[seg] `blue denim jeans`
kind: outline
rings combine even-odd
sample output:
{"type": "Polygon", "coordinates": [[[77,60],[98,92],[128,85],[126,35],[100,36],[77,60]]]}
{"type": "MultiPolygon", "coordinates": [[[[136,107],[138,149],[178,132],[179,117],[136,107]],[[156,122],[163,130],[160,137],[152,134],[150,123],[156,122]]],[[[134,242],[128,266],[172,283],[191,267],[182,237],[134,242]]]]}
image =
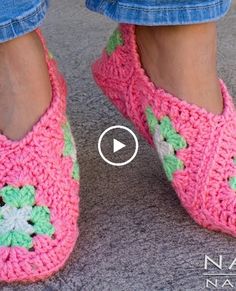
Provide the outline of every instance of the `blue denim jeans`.
{"type": "Polygon", "coordinates": [[[48,4],[49,0],[0,0],[0,43],[17,37],[23,35],[36,29],[41,23],[45,17],[48,8],[48,4]]]}
{"type": "Polygon", "coordinates": [[[109,17],[118,22],[142,25],[181,25],[216,21],[225,15],[230,8],[231,0],[86,0],[86,4],[89,9],[96,12],[101,13],[109,17]]]}
{"type": "MultiPolygon", "coordinates": [[[[226,14],[230,6],[231,0],[86,0],[86,4],[89,9],[103,14],[111,18],[116,21],[126,23],[149,25],[163,25],[188,24],[206,22],[218,20],[226,14]]],[[[0,0],[0,42],[7,41],[32,31],[40,25],[45,17],[50,0],[0,0]]],[[[67,5],[71,5],[69,1],[67,5]]]]}

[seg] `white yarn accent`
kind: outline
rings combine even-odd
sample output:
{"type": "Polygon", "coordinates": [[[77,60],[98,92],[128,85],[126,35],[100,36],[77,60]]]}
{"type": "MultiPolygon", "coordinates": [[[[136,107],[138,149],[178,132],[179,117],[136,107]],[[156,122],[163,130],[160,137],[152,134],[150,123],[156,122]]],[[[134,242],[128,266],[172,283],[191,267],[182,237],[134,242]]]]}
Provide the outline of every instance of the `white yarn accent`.
{"type": "Polygon", "coordinates": [[[25,233],[30,234],[34,233],[34,229],[33,226],[28,223],[28,220],[31,218],[32,208],[31,206],[26,206],[22,208],[18,209],[18,208],[7,205],[4,206],[0,208],[0,217],[3,217],[0,221],[0,235],[3,235],[10,231],[17,231],[25,233]]]}
{"type": "Polygon", "coordinates": [[[160,126],[159,123],[156,127],[155,132],[153,138],[156,149],[159,155],[161,161],[163,162],[166,155],[174,155],[174,149],[172,145],[165,141],[162,135],[161,134],[160,130],[160,126]]]}

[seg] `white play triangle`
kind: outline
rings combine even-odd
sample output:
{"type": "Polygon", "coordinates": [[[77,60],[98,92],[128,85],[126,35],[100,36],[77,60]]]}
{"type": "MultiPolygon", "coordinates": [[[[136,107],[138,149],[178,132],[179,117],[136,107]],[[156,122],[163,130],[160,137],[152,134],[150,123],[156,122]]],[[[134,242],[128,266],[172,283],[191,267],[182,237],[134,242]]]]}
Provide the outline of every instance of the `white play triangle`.
{"type": "Polygon", "coordinates": [[[113,139],[113,153],[115,153],[125,147],[126,147],[126,145],[119,141],[115,139],[113,139]]]}

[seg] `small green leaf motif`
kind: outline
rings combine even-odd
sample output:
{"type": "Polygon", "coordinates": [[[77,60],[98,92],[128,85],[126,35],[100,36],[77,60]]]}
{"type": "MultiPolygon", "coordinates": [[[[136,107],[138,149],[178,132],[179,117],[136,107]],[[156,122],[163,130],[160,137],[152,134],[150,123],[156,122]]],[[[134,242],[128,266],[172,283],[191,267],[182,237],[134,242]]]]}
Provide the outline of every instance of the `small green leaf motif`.
{"type": "Polygon", "coordinates": [[[165,171],[168,179],[170,181],[172,181],[173,177],[173,173],[178,170],[182,170],[184,168],[183,163],[183,162],[174,155],[167,155],[164,157],[163,166],[165,171]]]}
{"type": "Polygon", "coordinates": [[[173,174],[178,170],[184,169],[183,163],[180,159],[176,157],[175,151],[182,149],[187,147],[187,143],[185,139],[180,134],[176,132],[169,117],[165,116],[159,119],[155,115],[151,107],[147,107],[146,112],[146,116],[150,132],[153,136],[157,150],[161,159],[165,172],[167,176],[168,180],[173,181],[173,174]]]}
{"type": "Polygon", "coordinates": [[[50,222],[50,211],[47,207],[43,206],[37,206],[33,209],[32,213],[31,220],[35,225],[34,226],[35,231],[39,234],[46,234],[50,236],[55,232],[54,228],[50,222]]]}
{"type": "Polygon", "coordinates": [[[173,128],[170,120],[169,117],[166,116],[161,119],[160,129],[161,135],[165,138],[166,138],[170,135],[176,132],[175,131],[173,128]]]}
{"type": "Polygon", "coordinates": [[[35,206],[32,211],[31,216],[31,220],[33,223],[37,223],[39,221],[44,221],[49,222],[50,220],[50,209],[49,211],[48,207],[42,206],[35,206]]]}
{"type": "Polygon", "coordinates": [[[44,221],[37,221],[39,222],[35,223],[34,227],[37,234],[44,234],[50,236],[55,232],[55,230],[53,226],[50,222],[44,221]]]}
{"type": "Polygon", "coordinates": [[[15,231],[13,231],[10,233],[11,237],[11,246],[19,246],[24,247],[28,249],[32,247],[33,245],[33,241],[30,235],[28,235],[28,234],[15,231]]]}
{"type": "Polygon", "coordinates": [[[43,234],[50,236],[55,232],[54,228],[50,221],[50,211],[48,207],[35,205],[36,201],[35,200],[36,191],[34,187],[30,185],[26,185],[22,187],[18,187],[7,185],[0,190],[0,195],[4,203],[4,205],[0,207],[0,246],[12,247],[16,246],[23,247],[30,249],[33,245],[33,235],[43,234]]]}
{"type": "Polygon", "coordinates": [[[0,190],[0,196],[2,196],[3,200],[7,205],[19,208],[25,206],[32,206],[34,203],[35,190],[33,186],[28,185],[21,188],[14,187],[10,186],[7,186],[0,190]]]}
{"type": "Polygon", "coordinates": [[[72,175],[75,180],[79,180],[80,176],[80,172],[79,165],[77,161],[76,160],[73,167],[73,171],[72,175]]]}
{"type": "Polygon", "coordinates": [[[73,138],[70,125],[68,121],[63,125],[64,139],[64,150],[63,152],[64,156],[72,156],[74,153],[75,149],[74,145],[73,138]]]}
{"type": "Polygon", "coordinates": [[[185,148],[186,148],[187,144],[184,138],[180,135],[176,133],[170,133],[170,134],[166,136],[166,139],[168,143],[172,145],[175,150],[179,150],[185,148]]]}
{"type": "Polygon", "coordinates": [[[64,141],[64,147],[63,154],[65,157],[69,157],[71,158],[73,162],[72,177],[74,179],[78,181],[80,179],[79,172],[79,165],[77,159],[76,148],[70,125],[68,121],[65,121],[67,122],[63,125],[64,141]]]}
{"type": "Polygon", "coordinates": [[[117,30],[116,28],[110,37],[107,44],[106,49],[107,54],[110,55],[115,51],[117,47],[123,45],[124,42],[123,41],[121,33],[119,29],[117,27],[117,30]]]}
{"type": "Polygon", "coordinates": [[[0,237],[0,246],[11,247],[17,246],[24,247],[28,249],[32,247],[33,245],[33,241],[30,235],[23,233],[15,231],[11,231],[1,236],[0,237]]]}
{"type": "Polygon", "coordinates": [[[8,205],[16,207],[20,207],[20,197],[19,192],[20,192],[19,188],[14,187],[10,186],[6,186],[0,190],[0,195],[1,195],[4,202],[5,203],[8,205]]]}
{"type": "Polygon", "coordinates": [[[12,240],[12,232],[8,232],[2,235],[0,235],[0,246],[4,246],[8,247],[6,246],[11,246],[12,240]]]}
{"type": "Polygon", "coordinates": [[[150,131],[153,135],[155,132],[156,127],[159,123],[158,119],[156,118],[151,108],[149,106],[146,111],[146,115],[149,128],[150,131]]]}

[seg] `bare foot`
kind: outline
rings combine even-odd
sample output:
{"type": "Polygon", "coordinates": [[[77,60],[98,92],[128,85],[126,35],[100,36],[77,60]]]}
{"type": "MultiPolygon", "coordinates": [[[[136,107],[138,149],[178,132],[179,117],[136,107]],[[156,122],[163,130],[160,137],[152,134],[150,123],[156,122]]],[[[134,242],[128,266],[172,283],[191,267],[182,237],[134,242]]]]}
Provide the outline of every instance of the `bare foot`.
{"type": "Polygon", "coordinates": [[[44,51],[36,32],[33,32],[24,36],[8,42],[0,44],[0,131],[11,140],[21,140],[32,128],[49,106],[51,99],[51,86],[47,66],[45,60],[44,51]]]}
{"type": "Polygon", "coordinates": [[[223,112],[223,100],[218,79],[216,65],[216,47],[217,49],[216,23],[201,24],[184,26],[168,26],[156,27],[136,26],[136,33],[137,43],[143,67],[150,78],[156,86],[164,88],[171,93],[181,99],[204,108],[208,111],[218,115],[223,112]]]}

